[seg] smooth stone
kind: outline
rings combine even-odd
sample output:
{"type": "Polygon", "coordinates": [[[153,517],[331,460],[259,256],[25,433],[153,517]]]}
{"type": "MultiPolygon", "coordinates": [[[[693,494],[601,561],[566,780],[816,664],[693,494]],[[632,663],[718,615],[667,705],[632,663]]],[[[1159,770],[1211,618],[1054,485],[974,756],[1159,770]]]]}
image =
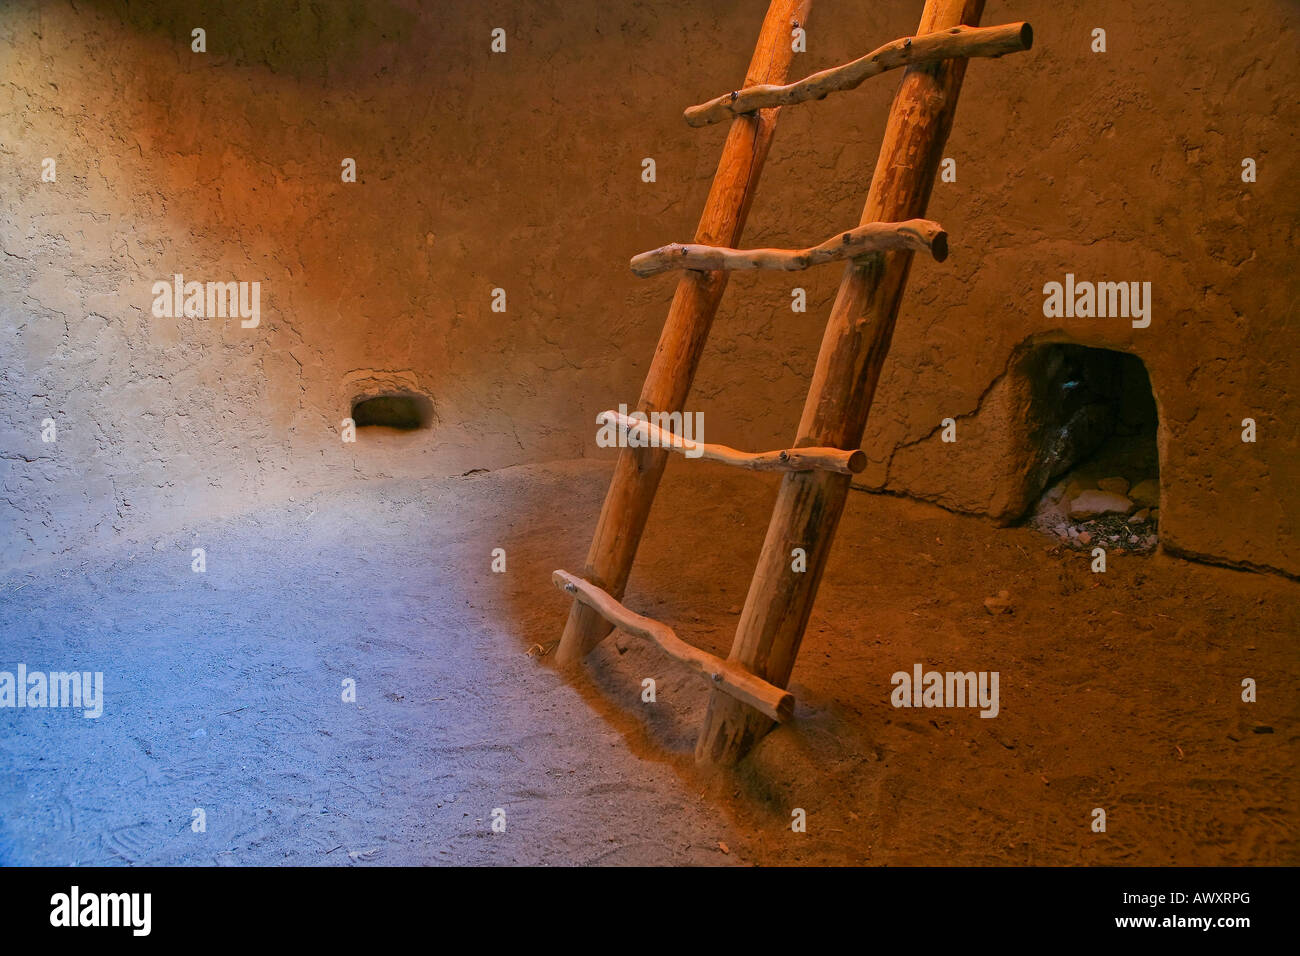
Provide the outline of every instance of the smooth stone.
{"type": "Polygon", "coordinates": [[[1130,514],[1134,509],[1134,503],[1127,496],[1099,490],[1089,490],[1083,492],[1070,503],[1070,515],[1074,518],[1089,518],[1107,514],[1130,514]]]}

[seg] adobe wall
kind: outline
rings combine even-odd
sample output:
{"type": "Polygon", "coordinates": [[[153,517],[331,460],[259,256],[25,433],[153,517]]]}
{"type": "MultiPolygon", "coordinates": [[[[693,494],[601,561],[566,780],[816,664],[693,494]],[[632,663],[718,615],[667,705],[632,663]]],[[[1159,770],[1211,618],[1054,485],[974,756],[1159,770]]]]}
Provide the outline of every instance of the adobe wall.
{"type": "MultiPolygon", "coordinates": [[[[726,130],[686,128],[680,109],[734,87],[742,76],[765,5],[761,0],[638,2],[253,2],[229,4],[17,1],[0,8],[0,248],[0,564],[24,563],[121,535],[137,537],[335,484],[388,475],[445,475],[541,460],[597,456],[595,414],[638,394],[673,287],[671,278],[636,280],[625,266],[630,255],[692,234],[726,130]],[[261,323],[153,316],[152,285],[177,273],[201,281],[260,281],[261,323]],[[435,411],[428,431],[338,439],[352,397],[396,383],[428,395],[435,411]],[[507,53],[490,53],[490,30],[507,29],[507,53]],[[357,159],[358,183],[340,182],[342,158],[357,159]],[[207,30],[207,54],[190,52],[190,30],[207,30]],[[43,158],[56,159],[57,182],[41,182],[43,158]],[[493,288],[506,289],[507,312],[491,312],[493,288]],[[41,442],[43,419],[57,422],[58,442],[41,442]],[[656,182],[641,181],[643,158],[656,159],[656,182]]],[[[865,484],[997,516],[1015,463],[1013,352],[1036,335],[1131,350],[1146,362],[1160,408],[1165,542],[1184,552],[1300,573],[1296,530],[1295,250],[1296,6],[1283,1],[1087,4],[992,0],[984,22],[1033,21],[1033,52],[971,65],[949,148],[958,180],[937,184],[930,212],[952,235],[949,261],[916,263],[865,444],[872,461],[865,484]],[[1116,320],[1044,320],[1041,287],[1069,271],[1085,279],[1151,280],[1155,313],[1147,330],[1116,320]],[[936,428],[946,416],[958,420],[959,442],[940,444],[936,428]],[[1239,421],[1258,419],[1259,443],[1241,444],[1239,421]],[[1258,160],[1258,182],[1240,182],[1242,157],[1258,160]],[[1108,52],[1090,52],[1090,30],[1106,28],[1108,52]]],[[[791,441],[840,269],[827,267],[805,275],[736,275],[724,300],[690,406],[706,413],[707,439],[756,449],[791,441]],[[790,311],[793,286],[807,288],[808,312],[790,311]]],[[[785,112],[745,236],[747,245],[807,246],[858,220],[896,75],[849,94],[785,112]]],[[[798,74],[843,62],[914,28],[921,3],[816,0],[798,74]]]]}

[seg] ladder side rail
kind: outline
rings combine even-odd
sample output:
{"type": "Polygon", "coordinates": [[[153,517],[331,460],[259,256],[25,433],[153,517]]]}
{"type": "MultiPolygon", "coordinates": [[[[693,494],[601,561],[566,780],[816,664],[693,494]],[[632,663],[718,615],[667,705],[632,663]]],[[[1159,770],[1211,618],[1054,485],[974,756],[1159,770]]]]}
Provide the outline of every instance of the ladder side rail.
{"type": "MultiPolygon", "coordinates": [[[[623,596],[630,571],[669,453],[661,448],[622,448],[620,452],[581,576],[618,599],[623,596]]],[[[638,411],[673,413],[683,409],[729,274],[725,272],[684,272],[681,277],[638,402],[638,411]]],[[[772,139],[779,111],[775,108],[737,117],[732,123],[695,236],[697,244],[737,246],[772,139]]],[[[771,0],[746,77],[746,85],[784,82],[793,58],[791,30],[804,24],[813,0],[771,0]]],[[[559,666],[574,666],[613,629],[611,625],[592,609],[577,601],[573,603],[555,656],[559,666]]]]}
{"type": "MultiPolygon", "coordinates": [[[[787,686],[850,486],[850,476],[824,472],[800,472],[784,476],[729,658],[777,686],[787,686]],[[806,572],[796,573],[791,568],[791,551],[803,547],[807,557],[806,572]]],[[[914,252],[876,252],[847,266],[826,328],[795,444],[850,448],[860,446],[914,252]]],[[[893,102],[861,222],[923,219],[968,62],[962,58],[908,67],[893,102]]],[[[728,696],[713,691],[696,749],[697,762],[721,765],[735,763],[773,725],[770,719],[728,696]]],[[[926,0],[918,34],[978,23],[985,0],[926,0]]]]}

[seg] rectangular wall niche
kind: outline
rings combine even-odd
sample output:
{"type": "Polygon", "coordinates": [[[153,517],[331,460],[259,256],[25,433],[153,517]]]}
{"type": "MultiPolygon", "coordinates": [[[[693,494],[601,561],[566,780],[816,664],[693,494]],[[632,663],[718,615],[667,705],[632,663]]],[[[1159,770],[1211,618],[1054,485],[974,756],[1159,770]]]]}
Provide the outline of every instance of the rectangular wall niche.
{"type": "Polygon", "coordinates": [[[383,427],[406,431],[428,428],[432,421],[433,413],[432,402],[425,396],[413,393],[395,393],[356,399],[353,403],[350,416],[358,427],[383,427]]]}

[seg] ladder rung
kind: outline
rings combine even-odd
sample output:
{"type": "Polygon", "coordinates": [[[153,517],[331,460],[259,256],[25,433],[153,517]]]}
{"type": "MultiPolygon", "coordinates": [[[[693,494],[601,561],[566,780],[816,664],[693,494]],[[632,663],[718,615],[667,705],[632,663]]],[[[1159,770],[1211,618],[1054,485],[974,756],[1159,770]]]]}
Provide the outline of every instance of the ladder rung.
{"type": "Polygon", "coordinates": [[[762,248],[740,250],[717,246],[674,243],[634,256],[629,265],[637,276],[647,277],[674,270],[771,270],[798,271],[827,262],[852,258],[872,252],[900,250],[929,251],[936,261],[943,261],[948,255],[947,235],[939,224],[928,220],[915,219],[897,223],[868,223],[838,234],[816,246],[797,250],[762,248]]]}
{"type": "Polygon", "coordinates": [[[652,641],[671,657],[694,668],[710,680],[712,686],[754,707],[774,720],[784,722],[793,718],[794,698],[790,693],[769,683],[741,666],[694,647],[681,640],[669,626],[632,612],[602,589],[563,570],[555,570],[552,577],[555,587],[568,593],[612,623],[630,633],[652,641]]]}
{"type": "Polygon", "coordinates": [[[960,57],[995,57],[1031,49],[1033,36],[1029,23],[1020,22],[990,27],[959,26],[948,30],[895,40],[854,61],[824,70],[787,85],[760,84],[727,94],[685,110],[685,119],[692,127],[701,127],[735,116],[766,108],[790,105],[823,98],[830,93],[854,89],[867,79],[898,67],[960,57]]]}
{"type": "Polygon", "coordinates": [[[824,70],[784,86],[761,83],[731,92],[686,109],[684,115],[689,126],[707,126],[734,116],[770,107],[788,107],[811,100],[825,99],[830,94],[856,88],[869,79],[899,67],[970,56],[1004,56],[1008,53],[1017,53],[1034,46],[1034,28],[1026,23],[1005,23],[1000,26],[961,26],[931,34],[903,36],[855,60],[824,70]]]}
{"type": "Polygon", "coordinates": [[[634,418],[610,409],[597,416],[598,425],[616,424],[629,430],[637,430],[651,440],[653,446],[683,453],[688,457],[705,458],[753,471],[775,471],[790,472],[823,470],[846,474],[858,474],[866,468],[867,456],[860,448],[850,451],[826,447],[805,447],[749,454],[723,445],[705,443],[686,439],[649,421],[634,418]]]}

